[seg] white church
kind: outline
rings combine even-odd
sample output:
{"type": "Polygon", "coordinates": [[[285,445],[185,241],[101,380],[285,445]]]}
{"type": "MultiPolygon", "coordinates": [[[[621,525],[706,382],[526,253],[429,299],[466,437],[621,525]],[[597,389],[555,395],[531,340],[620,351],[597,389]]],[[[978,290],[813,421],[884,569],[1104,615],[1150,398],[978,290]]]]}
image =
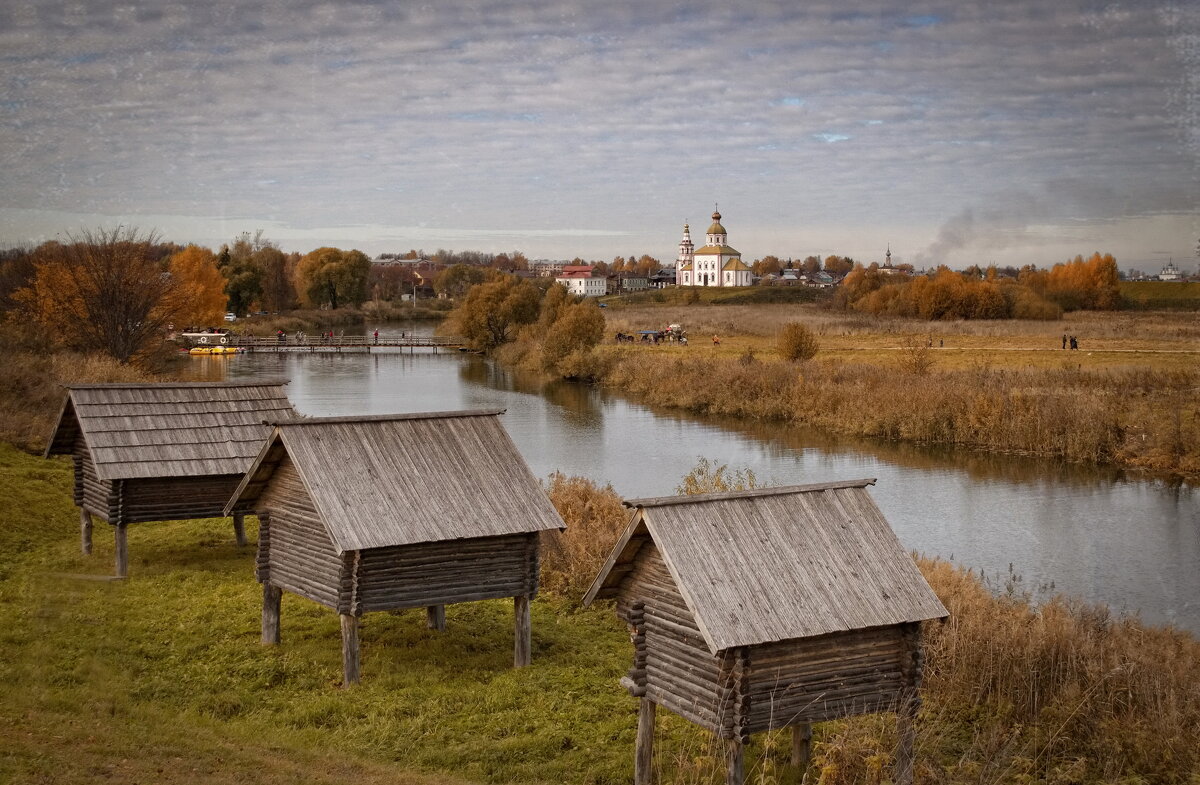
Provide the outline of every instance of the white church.
{"type": "Polygon", "coordinates": [[[713,223],[707,228],[706,243],[701,249],[694,249],[690,236],[690,226],[685,223],[676,264],[676,283],[680,286],[712,286],[727,287],[748,286],[752,285],[752,271],[741,259],[740,252],[727,245],[727,232],[720,222],[721,214],[715,210],[712,216],[713,223]]]}

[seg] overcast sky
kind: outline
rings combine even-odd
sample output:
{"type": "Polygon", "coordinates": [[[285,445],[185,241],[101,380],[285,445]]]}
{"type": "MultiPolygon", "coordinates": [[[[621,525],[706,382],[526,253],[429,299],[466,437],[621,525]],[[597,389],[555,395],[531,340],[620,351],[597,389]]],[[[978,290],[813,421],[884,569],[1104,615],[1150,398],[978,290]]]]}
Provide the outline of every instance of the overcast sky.
{"type": "Polygon", "coordinates": [[[288,251],[335,245],[375,253],[413,248],[525,252],[529,257],[610,259],[618,253],[674,259],[684,220],[701,236],[717,202],[731,243],[747,258],[838,253],[878,262],[889,243],[897,260],[918,264],[1051,264],[1097,250],[1115,253],[1122,265],[1155,272],[1170,258],[1192,272],[1200,230],[1200,3],[1033,0],[870,3],[842,0],[671,3],[648,0],[227,3],[3,2],[0,18],[0,244],[12,245],[120,223],[158,230],[165,240],[214,246],[257,228],[288,251]]]}

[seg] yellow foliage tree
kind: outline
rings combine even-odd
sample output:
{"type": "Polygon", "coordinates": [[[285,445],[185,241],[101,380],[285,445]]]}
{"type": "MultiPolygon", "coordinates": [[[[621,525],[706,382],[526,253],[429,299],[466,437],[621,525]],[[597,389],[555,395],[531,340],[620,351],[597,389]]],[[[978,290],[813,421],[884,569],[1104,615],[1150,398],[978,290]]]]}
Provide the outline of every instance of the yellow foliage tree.
{"type": "Polygon", "coordinates": [[[46,243],[36,251],[35,273],[29,285],[14,293],[13,298],[23,317],[46,332],[55,342],[85,351],[99,351],[125,363],[163,338],[166,324],[175,320],[169,304],[175,283],[156,253],[155,235],[142,236],[135,228],[119,227],[111,231],[103,229],[68,238],[68,243],[46,243]]]}
{"type": "Polygon", "coordinates": [[[209,249],[190,244],[183,250],[171,256],[168,263],[168,271],[175,285],[165,300],[164,305],[171,314],[177,327],[188,325],[205,326],[219,323],[226,306],[227,298],[224,291],[225,279],[217,267],[215,254],[209,249]]]}

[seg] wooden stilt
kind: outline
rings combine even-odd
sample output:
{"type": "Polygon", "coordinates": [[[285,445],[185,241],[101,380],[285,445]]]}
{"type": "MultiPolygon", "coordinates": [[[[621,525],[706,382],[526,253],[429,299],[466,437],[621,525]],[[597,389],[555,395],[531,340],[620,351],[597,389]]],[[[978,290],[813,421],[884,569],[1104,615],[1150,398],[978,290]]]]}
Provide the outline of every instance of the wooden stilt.
{"type": "Polygon", "coordinates": [[[743,785],[745,772],[744,759],[744,745],[740,738],[724,739],[727,776],[726,781],[728,785],[743,785]]]}
{"type": "Polygon", "coordinates": [[[898,740],[896,756],[895,785],[912,785],[914,772],[914,754],[916,730],[915,722],[918,705],[917,700],[908,700],[898,714],[897,724],[898,740]]]}
{"type": "Polygon", "coordinates": [[[792,765],[798,767],[802,772],[806,770],[810,762],[812,729],[811,723],[803,722],[792,725],[792,742],[791,761],[792,765]]]}
{"type": "Polygon", "coordinates": [[[526,595],[514,596],[515,635],[514,652],[514,667],[521,667],[529,665],[531,661],[531,629],[530,598],[526,595]]]}
{"type": "Polygon", "coordinates": [[[115,576],[122,578],[127,577],[128,571],[128,560],[127,527],[125,523],[119,523],[114,527],[115,547],[115,576]]]}
{"type": "Polygon", "coordinates": [[[81,551],[85,555],[91,555],[92,549],[93,520],[90,512],[81,506],[80,514],[81,551]]]}
{"type": "Polygon", "coordinates": [[[656,704],[649,698],[644,696],[640,698],[635,753],[635,772],[634,785],[650,785],[652,777],[653,743],[654,737],[656,713],[656,704]]]}
{"type": "Polygon", "coordinates": [[[244,546],[247,544],[244,525],[244,515],[236,513],[233,517],[233,525],[237,546],[244,546]]]}
{"type": "Polygon", "coordinates": [[[278,645],[281,639],[280,630],[281,605],[282,589],[263,582],[262,633],[261,642],[265,645],[278,645]]]}
{"type": "Polygon", "coordinates": [[[340,614],[342,637],[342,645],[344,676],[343,687],[348,687],[353,684],[358,683],[360,678],[359,638],[359,617],[348,614],[340,614]]]}
{"type": "Polygon", "coordinates": [[[428,629],[432,629],[440,632],[445,630],[446,626],[446,614],[444,605],[434,605],[426,607],[427,617],[426,623],[428,629]]]}

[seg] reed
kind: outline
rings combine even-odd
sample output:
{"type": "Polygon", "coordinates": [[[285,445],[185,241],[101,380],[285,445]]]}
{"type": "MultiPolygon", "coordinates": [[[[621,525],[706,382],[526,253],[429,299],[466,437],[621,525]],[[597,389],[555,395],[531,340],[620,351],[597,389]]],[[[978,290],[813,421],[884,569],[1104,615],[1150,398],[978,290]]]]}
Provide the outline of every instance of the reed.
{"type": "MultiPolygon", "coordinates": [[[[926,665],[918,739],[918,781],[934,783],[1046,782],[1051,783],[1129,782],[1194,783],[1200,769],[1200,643],[1192,635],[1171,627],[1150,627],[1133,618],[1059,595],[1037,605],[1015,575],[999,586],[947,561],[917,557],[919,568],[951,614],[946,622],[925,624],[926,665]]],[[[895,718],[887,713],[817,725],[811,781],[832,785],[887,782],[895,743],[895,718]]],[[[613,547],[621,528],[594,511],[618,508],[617,493],[579,478],[553,475],[551,495],[567,523],[575,552],[604,555],[613,547]]],[[[721,766],[719,749],[695,731],[661,750],[659,765],[679,782],[715,782],[721,766]]],[[[748,782],[777,782],[799,776],[787,766],[789,745],[779,734],[761,734],[748,752],[748,782]]],[[[679,492],[711,490],[714,476],[744,476],[712,461],[701,461],[684,479],[679,492]]],[[[582,569],[584,574],[556,576],[555,586],[587,586],[600,561],[581,559],[561,564],[565,570],[582,569]]]]}
{"type": "Polygon", "coordinates": [[[900,362],[892,365],[816,361],[795,365],[764,359],[677,352],[622,351],[602,382],[650,405],[713,415],[784,421],[818,428],[833,433],[1051,457],[1073,462],[1111,463],[1190,478],[1200,477],[1200,412],[1195,405],[1195,390],[1200,388],[1200,371],[1135,368],[1091,371],[1070,367],[1022,370],[977,364],[964,369],[947,371],[900,362]]]}

